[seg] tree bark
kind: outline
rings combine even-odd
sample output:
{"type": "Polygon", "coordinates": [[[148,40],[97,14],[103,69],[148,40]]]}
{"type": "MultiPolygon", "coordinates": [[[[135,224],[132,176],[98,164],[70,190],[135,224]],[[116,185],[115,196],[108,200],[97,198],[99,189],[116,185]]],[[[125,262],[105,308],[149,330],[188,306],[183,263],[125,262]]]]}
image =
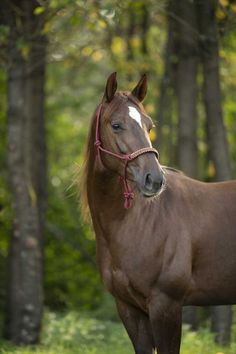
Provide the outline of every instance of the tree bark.
{"type": "Polygon", "coordinates": [[[39,339],[43,305],[43,236],[46,190],[46,157],[44,115],[44,93],[45,59],[46,42],[45,37],[41,34],[43,23],[43,15],[34,15],[34,10],[38,5],[38,1],[16,0],[9,2],[4,0],[1,6],[10,30],[8,50],[8,160],[9,180],[12,193],[12,200],[14,220],[9,252],[8,299],[5,334],[8,339],[20,345],[37,343],[39,339]],[[23,50],[19,45],[23,40],[26,46],[23,50]]]}
{"type": "Polygon", "coordinates": [[[180,1],[174,0],[173,9],[170,15],[174,16],[175,24],[174,29],[175,53],[177,62],[176,89],[176,94],[178,106],[178,165],[186,174],[192,177],[197,177],[197,140],[196,135],[197,131],[196,112],[197,82],[198,56],[198,43],[196,33],[196,15],[194,5],[193,3],[187,0],[180,1]]]}
{"type": "MultiPolygon", "coordinates": [[[[227,139],[223,119],[223,115],[221,106],[222,102],[222,98],[220,86],[219,67],[219,58],[218,39],[217,26],[215,14],[217,2],[216,0],[200,1],[202,0],[195,0],[198,16],[198,22],[200,37],[200,49],[204,80],[203,87],[203,95],[207,120],[207,130],[209,149],[209,154],[215,168],[215,180],[219,181],[231,179],[231,170],[227,139]]],[[[220,306],[212,308],[212,329],[216,334],[216,341],[222,344],[226,344],[230,342],[230,335],[232,320],[232,311],[230,306],[220,306]]]]}
{"type": "Polygon", "coordinates": [[[154,122],[157,126],[156,130],[157,132],[155,140],[152,141],[154,147],[160,151],[161,159],[165,155],[166,164],[171,166],[176,165],[175,126],[173,110],[174,112],[175,101],[176,85],[175,87],[176,79],[175,44],[174,38],[175,20],[173,16],[172,16],[175,11],[175,0],[170,0],[166,5],[166,11],[168,15],[167,22],[167,36],[165,46],[163,52],[163,58],[164,62],[163,69],[163,73],[160,81],[159,88],[160,93],[158,101],[156,103],[154,122]],[[166,126],[169,129],[165,130],[166,126]]]}
{"type": "MultiPolygon", "coordinates": [[[[156,113],[154,118],[154,122],[157,123],[158,127],[156,131],[158,131],[158,136],[156,133],[156,138],[152,143],[155,148],[160,150],[162,155],[162,150],[164,153],[164,147],[168,144],[164,140],[163,127],[166,122],[168,113],[170,114],[170,101],[168,93],[168,89],[170,89],[173,85],[172,68],[173,42],[173,21],[172,17],[168,16],[167,31],[167,37],[163,53],[164,68],[159,87],[160,94],[159,95],[159,99],[156,103],[156,110],[155,108],[156,113]]],[[[168,3],[167,10],[169,13],[169,8],[172,5],[168,3]]]]}
{"type": "MultiPolygon", "coordinates": [[[[178,149],[177,153],[178,165],[181,170],[191,177],[197,177],[197,114],[196,110],[197,96],[197,85],[198,55],[197,21],[195,8],[193,2],[186,0],[181,1],[175,0],[170,0],[169,13],[169,32],[172,28],[172,35],[169,35],[173,42],[171,46],[172,50],[171,56],[176,59],[172,66],[172,72],[176,72],[171,80],[177,100],[178,114],[178,149]]],[[[196,330],[198,326],[197,312],[195,307],[188,307],[183,309],[183,322],[189,324],[192,330],[196,330]]]]}
{"type": "Polygon", "coordinates": [[[147,4],[143,2],[142,7],[142,15],[140,27],[141,46],[141,51],[143,55],[148,55],[148,49],[147,36],[149,28],[150,22],[150,10],[147,4]]]}
{"type": "Polygon", "coordinates": [[[204,1],[196,0],[198,15],[198,21],[200,36],[200,49],[204,80],[203,87],[203,96],[207,120],[207,130],[210,156],[215,167],[216,176],[215,180],[219,181],[231,179],[231,170],[229,154],[225,128],[224,126],[222,108],[222,96],[220,87],[219,66],[219,57],[218,40],[217,25],[215,15],[217,0],[212,0],[204,1]]]}
{"type": "Polygon", "coordinates": [[[212,319],[211,328],[212,332],[215,333],[215,341],[220,344],[223,345],[227,345],[230,343],[231,335],[232,315],[233,317],[231,306],[219,306],[217,307],[212,307],[211,310],[211,321],[212,319]]]}

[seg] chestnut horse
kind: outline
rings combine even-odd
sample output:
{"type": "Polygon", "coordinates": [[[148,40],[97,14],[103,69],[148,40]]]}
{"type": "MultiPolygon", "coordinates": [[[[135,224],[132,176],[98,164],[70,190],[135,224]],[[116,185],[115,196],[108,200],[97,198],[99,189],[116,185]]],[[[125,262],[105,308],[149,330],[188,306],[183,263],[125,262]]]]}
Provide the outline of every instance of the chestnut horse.
{"type": "Polygon", "coordinates": [[[144,75],[132,92],[116,92],[117,85],[115,72],[108,78],[104,96],[93,117],[88,145],[82,185],[84,203],[88,205],[96,235],[97,253],[97,264],[106,288],[111,292],[115,299],[119,315],[128,333],[137,354],[150,354],[157,350],[159,354],[178,354],[180,349],[181,333],[181,320],[182,306],[195,305],[219,305],[236,303],[236,182],[232,181],[220,183],[203,183],[160,165],[157,151],[151,147],[149,132],[152,127],[152,121],[147,115],[141,103],[146,95],[147,81],[144,75]]]}

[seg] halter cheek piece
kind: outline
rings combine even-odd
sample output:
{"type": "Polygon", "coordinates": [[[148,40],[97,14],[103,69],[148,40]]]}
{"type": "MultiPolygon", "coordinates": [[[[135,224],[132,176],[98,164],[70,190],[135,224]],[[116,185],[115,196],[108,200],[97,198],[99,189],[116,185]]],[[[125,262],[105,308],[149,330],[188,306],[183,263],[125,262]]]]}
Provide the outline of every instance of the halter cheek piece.
{"type": "Polygon", "coordinates": [[[101,162],[101,152],[108,154],[118,159],[123,160],[125,161],[124,170],[124,175],[119,177],[122,182],[123,182],[124,186],[124,200],[125,198],[124,207],[128,210],[131,206],[132,199],[134,199],[134,194],[131,188],[129,187],[127,179],[127,171],[128,163],[131,161],[135,160],[137,157],[146,153],[153,153],[156,155],[157,159],[159,158],[159,154],[157,150],[151,147],[142,148],[130,154],[118,154],[103,148],[102,145],[100,137],[100,122],[102,110],[102,104],[100,104],[97,109],[96,114],[96,123],[95,142],[94,144],[97,149],[97,153],[101,162]]]}

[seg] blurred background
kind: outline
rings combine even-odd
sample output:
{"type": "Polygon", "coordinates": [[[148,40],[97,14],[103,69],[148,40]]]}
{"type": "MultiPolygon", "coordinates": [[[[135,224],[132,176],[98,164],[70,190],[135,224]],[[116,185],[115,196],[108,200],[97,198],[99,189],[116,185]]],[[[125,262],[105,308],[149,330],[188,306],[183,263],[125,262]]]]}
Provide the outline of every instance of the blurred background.
{"type": "MultiPolygon", "coordinates": [[[[151,140],[160,153],[161,164],[179,168],[192,177],[205,181],[219,181],[236,177],[236,0],[148,0],[144,1],[114,0],[1,0],[0,7],[0,211],[0,353],[31,353],[34,349],[17,349],[18,345],[30,345],[40,343],[37,353],[131,353],[132,349],[125,333],[119,324],[111,297],[105,293],[96,270],[95,255],[95,239],[91,226],[83,221],[78,201],[77,172],[82,163],[90,119],[103,94],[107,76],[117,70],[119,89],[131,90],[144,72],[148,75],[149,90],[144,107],[157,126],[151,133],[151,140]]],[[[236,315],[233,306],[202,309],[190,308],[184,311],[183,354],[236,353],[236,315]]]]}

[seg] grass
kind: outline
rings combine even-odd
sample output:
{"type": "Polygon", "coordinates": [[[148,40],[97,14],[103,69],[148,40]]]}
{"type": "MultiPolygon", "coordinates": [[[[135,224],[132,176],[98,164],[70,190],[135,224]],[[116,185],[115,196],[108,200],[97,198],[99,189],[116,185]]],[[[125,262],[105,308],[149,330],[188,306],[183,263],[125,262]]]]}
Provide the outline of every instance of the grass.
{"type": "MultiPolygon", "coordinates": [[[[116,322],[100,320],[73,312],[62,315],[51,313],[47,313],[45,317],[42,336],[42,344],[38,346],[23,348],[18,348],[13,346],[6,342],[1,342],[0,353],[9,354],[30,354],[34,353],[39,354],[113,354],[133,354],[132,346],[122,325],[116,322]]],[[[202,330],[199,332],[190,332],[184,326],[183,333],[183,337],[181,350],[181,354],[236,354],[236,342],[232,343],[231,347],[227,348],[222,348],[214,344],[212,336],[208,331],[202,330]]]]}

